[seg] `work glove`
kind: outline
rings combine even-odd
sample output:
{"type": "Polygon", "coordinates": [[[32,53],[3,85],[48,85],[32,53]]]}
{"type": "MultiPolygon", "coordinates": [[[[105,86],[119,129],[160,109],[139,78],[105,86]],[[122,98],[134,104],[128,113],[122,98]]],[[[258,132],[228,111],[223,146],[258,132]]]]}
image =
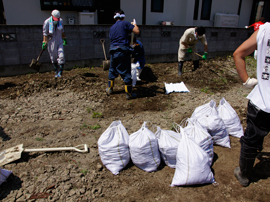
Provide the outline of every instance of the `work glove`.
{"type": "Polygon", "coordinates": [[[67,43],[66,38],[61,39],[63,40],[63,44],[64,46],[68,44],[67,43]]]}
{"type": "Polygon", "coordinates": [[[188,48],[187,51],[188,53],[192,53],[192,49],[190,48],[188,48]]]}
{"type": "Polygon", "coordinates": [[[248,88],[253,88],[256,84],[257,86],[258,80],[255,78],[251,78],[249,77],[245,83],[243,83],[244,86],[248,88]]]}
{"type": "Polygon", "coordinates": [[[134,18],[132,23],[131,21],[132,26],[133,25],[137,24],[136,23],[136,20],[134,18]]]}
{"type": "Polygon", "coordinates": [[[42,42],[42,48],[44,51],[47,47],[47,43],[46,42],[42,42]]]}
{"type": "Polygon", "coordinates": [[[206,60],[207,58],[207,52],[204,52],[203,57],[202,55],[202,59],[206,60]]]}

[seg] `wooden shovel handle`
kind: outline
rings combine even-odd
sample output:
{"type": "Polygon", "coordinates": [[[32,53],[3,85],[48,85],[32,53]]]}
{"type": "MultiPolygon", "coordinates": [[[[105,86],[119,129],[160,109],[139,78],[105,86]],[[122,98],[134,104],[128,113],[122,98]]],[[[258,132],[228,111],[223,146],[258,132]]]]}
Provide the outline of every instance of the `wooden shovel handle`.
{"type": "Polygon", "coordinates": [[[88,148],[87,144],[80,144],[82,145],[78,145],[75,147],[66,147],[50,148],[45,148],[29,149],[24,149],[23,152],[45,152],[49,151],[47,152],[60,151],[75,151],[83,153],[88,152],[88,148]]]}

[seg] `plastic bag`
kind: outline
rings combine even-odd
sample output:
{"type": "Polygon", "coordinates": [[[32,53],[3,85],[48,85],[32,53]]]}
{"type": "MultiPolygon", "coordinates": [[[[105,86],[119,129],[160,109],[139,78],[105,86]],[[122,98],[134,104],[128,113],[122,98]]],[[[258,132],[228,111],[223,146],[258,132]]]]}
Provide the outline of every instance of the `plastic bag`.
{"type": "Polygon", "coordinates": [[[131,70],[132,84],[133,88],[136,84],[137,82],[137,67],[141,66],[140,65],[140,63],[138,62],[136,63],[131,63],[131,70]]]}
{"type": "Polygon", "coordinates": [[[214,176],[211,170],[209,161],[207,153],[191,139],[187,135],[182,127],[180,127],[181,135],[181,140],[178,146],[177,154],[176,167],[174,176],[172,181],[171,186],[182,186],[199,184],[214,183],[215,181],[214,176]]]}
{"type": "Polygon", "coordinates": [[[226,129],[225,125],[223,121],[219,116],[216,108],[216,104],[215,101],[211,100],[210,102],[201,106],[196,108],[191,117],[192,118],[197,119],[201,126],[206,129],[213,138],[215,144],[225,147],[230,148],[230,142],[229,135],[226,129]]]}
{"type": "Polygon", "coordinates": [[[13,171],[11,171],[4,169],[0,168],[0,186],[3,182],[7,181],[6,180],[12,172],[13,171]]]}
{"type": "Polygon", "coordinates": [[[121,122],[120,120],[118,121],[114,121],[106,130],[100,137],[98,141],[98,148],[100,157],[102,162],[106,167],[109,170],[115,175],[119,174],[119,171],[123,169],[129,162],[130,161],[129,142],[129,135],[125,128],[121,122]]]}
{"type": "Polygon", "coordinates": [[[137,167],[147,172],[149,172],[156,171],[158,167],[160,164],[160,155],[158,145],[158,141],[155,135],[152,131],[147,128],[146,123],[148,122],[144,122],[140,130],[130,135],[130,140],[129,145],[130,149],[130,153],[132,161],[137,167]]]}
{"type": "Polygon", "coordinates": [[[161,158],[164,160],[165,164],[172,168],[175,168],[176,164],[176,155],[178,147],[178,145],[181,139],[181,137],[180,133],[175,132],[171,130],[164,130],[159,127],[157,127],[157,130],[155,134],[157,136],[160,154],[161,154],[161,158]]]}
{"type": "Polygon", "coordinates": [[[188,125],[188,126],[184,128],[185,133],[187,134],[189,138],[190,138],[196,143],[208,154],[210,165],[211,165],[213,160],[214,154],[213,139],[212,137],[205,128],[204,128],[198,123],[197,119],[193,119],[191,118],[187,120],[189,124],[188,125]]]}
{"type": "Polygon", "coordinates": [[[243,126],[242,128],[241,122],[236,112],[232,107],[225,99],[226,98],[222,98],[220,101],[219,105],[217,108],[218,113],[221,118],[222,119],[229,134],[235,137],[237,137],[239,138],[244,135],[243,126]]]}

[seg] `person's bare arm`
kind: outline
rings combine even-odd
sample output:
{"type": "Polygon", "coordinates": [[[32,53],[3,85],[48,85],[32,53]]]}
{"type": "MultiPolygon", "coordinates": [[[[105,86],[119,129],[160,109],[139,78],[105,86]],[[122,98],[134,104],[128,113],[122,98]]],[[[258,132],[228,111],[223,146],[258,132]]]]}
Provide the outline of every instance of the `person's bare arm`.
{"type": "Polygon", "coordinates": [[[139,34],[140,33],[139,28],[135,23],[134,26],[134,27],[132,31],[133,32],[136,34],[139,34]]]}
{"type": "Polygon", "coordinates": [[[208,45],[204,45],[204,52],[208,52],[208,45]]]}
{"type": "Polygon", "coordinates": [[[186,42],[182,41],[181,44],[183,44],[185,47],[186,48],[190,47],[189,46],[186,42]]]}
{"type": "Polygon", "coordinates": [[[46,42],[47,44],[48,40],[48,36],[43,35],[43,42],[46,42]]]}
{"type": "Polygon", "coordinates": [[[248,79],[249,77],[247,73],[246,68],[245,57],[247,56],[257,49],[257,43],[256,39],[258,31],[258,30],[252,34],[249,39],[248,39],[239,46],[235,51],[233,55],[237,71],[239,76],[243,83],[245,83],[248,79]]]}

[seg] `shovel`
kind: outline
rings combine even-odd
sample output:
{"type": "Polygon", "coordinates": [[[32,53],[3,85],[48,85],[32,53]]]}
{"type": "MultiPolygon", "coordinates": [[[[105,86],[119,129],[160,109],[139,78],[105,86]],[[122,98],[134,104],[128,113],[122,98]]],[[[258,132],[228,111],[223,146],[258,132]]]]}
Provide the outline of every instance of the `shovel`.
{"type": "Polygon", "coordinates": [[[107,60],[105,49],[105,45],[104,47],[105,40],[104,39],[100,39],[101,44],[102,42],[103,49],[105,60],[103,60],[103,69],[104,71],[109,69],[110,67],[110,62],[111,61],[107,60]]]}
{"type": "Polygon", "coordinates": [[[38,73],[40,70],[41,63],[39,61],[40,58],[45,49],[42,49],[39,55],[36,60],[34,59],[32,59],[30,66],[29,64],[30,68],[31,68],[37,71],[38,73]]]}
{"type": "Polygon", "coordinates": [[[88,152],[88,146],[85,144],[78,145],[75,147],[66,147],[50,148],[46,148],[28,149],[24,149],[22,144],[15,146],[0,152],[0,166],[2,166],[11,162],[17,160],[21,158],[21,153],[24,152],[46,152],[65,151],[75,151],[83,153],[88,152]]]}
{"type": "MultiPolygon", "coordinates": [[[[38,73],[40,71],[41,63],[39,61],[40,58],[45,49],[42,49],[39,55],[36,60],[34,59],[32,59],[30,66],[29,64],[30,68],[31,68],[37,71],[38,73]]],[[[49,41],[53,38],[50,38],[48,39],[47,44],[48,42],[49,41]]]]}
{"type": "MultiPolygon", "coordinates": [[[[214,62],[211,62],[214,64],[222,68],[224,68],[233,73],[238,75],[238,73],[230,69],[220,65],[214,62]]],[[[202,58],[203,56],[195,52],[193,53],[195,54],[202,58]]]]}

